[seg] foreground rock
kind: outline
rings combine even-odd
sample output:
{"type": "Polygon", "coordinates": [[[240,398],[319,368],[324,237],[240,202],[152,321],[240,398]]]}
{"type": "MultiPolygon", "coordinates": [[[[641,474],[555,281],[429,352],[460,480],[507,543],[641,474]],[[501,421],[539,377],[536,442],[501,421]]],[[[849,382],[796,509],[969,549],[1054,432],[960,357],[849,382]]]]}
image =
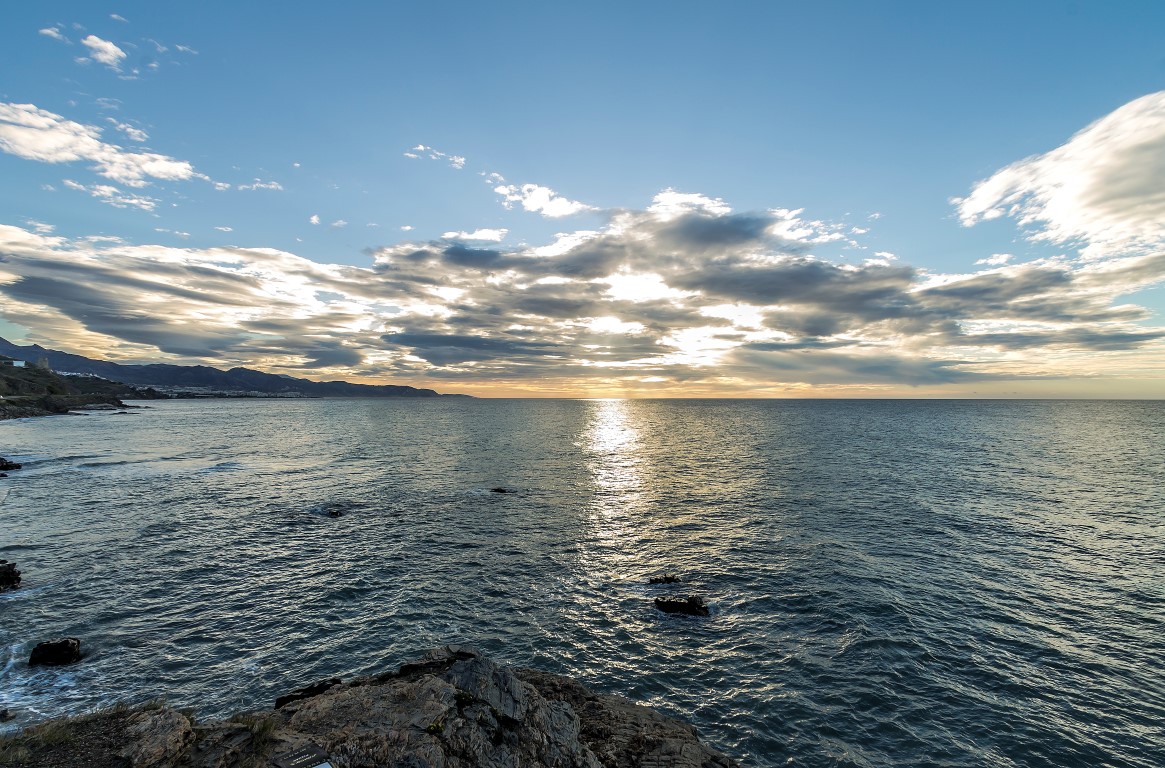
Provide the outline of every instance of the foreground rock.
{"type": "Polygon", "coordinates": [[[0,471],[5,471],[18,470],[22,468],[22,464],[13,462],[0,456],[0,471]]]}
{"type": "Polygon", "coordinates": [[[70,664],[81,660],[80,639],[69,637],[39,643],[34,647],[28,662],[29,666],[57,666],[70,664]]]}
{"type": "Polygon", "coordinates": [[[21,572],[16,568],[16,563],[10,562],[4,559],[0,559],[0,591],[15,588],[19,586],[21,581],[21,572]]]}
{"type": "Polygon", "coordinates": [[[337,684],[330,680],[298,691],[306,697],[284,702],[280,709],[239,715],[223,722],[195,726],[185,715],[167,707],[108,712],[72,721],[50,721],[0,745],[0,761],[22,749],[27,762],[7,761],[19,765],[68,765],[73,752],[88,766],[219,768],[242,765],[281,765],[293,754],[324,754],[334,768],[372,768],[376,766],[471,768],[476,766],[574,768],[733,768],[737,763],[699,742],[695,728],[622,698],[596,694],[572,679],[537,671],[502,667],[469,648],[448,646],[392,673],[337,684]],[[76,724],[78,738],[59,739],[60,729],[76,724]],[[56,728],[57,738],[41,738],[38,733],[56,728]]]}

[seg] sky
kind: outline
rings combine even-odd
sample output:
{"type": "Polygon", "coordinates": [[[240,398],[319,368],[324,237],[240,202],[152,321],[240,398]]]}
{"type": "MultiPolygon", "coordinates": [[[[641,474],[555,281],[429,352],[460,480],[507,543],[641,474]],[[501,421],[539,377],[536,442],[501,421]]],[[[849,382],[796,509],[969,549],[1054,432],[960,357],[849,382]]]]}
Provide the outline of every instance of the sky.
{"type": "Polygon", "coordinates": [[[1165,2],[930,2],[350,3],[84,2],[9,3],[0,16],[0,337],[115,361],[242,366],[314,379],[403,384],[482,396],[597,397],[1165,397],[1165,2]]]}

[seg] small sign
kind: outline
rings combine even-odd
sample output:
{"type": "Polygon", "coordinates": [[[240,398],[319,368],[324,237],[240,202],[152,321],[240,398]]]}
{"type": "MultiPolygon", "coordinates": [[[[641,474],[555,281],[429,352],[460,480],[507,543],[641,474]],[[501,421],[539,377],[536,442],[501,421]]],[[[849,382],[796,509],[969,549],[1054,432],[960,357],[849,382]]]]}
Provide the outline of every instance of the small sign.
{"type": "Polygon", "coordinates": [[[273,757],[276,768],[333,768],[329,760],[329,756],[313,743],[299,749],[273,757]]]}

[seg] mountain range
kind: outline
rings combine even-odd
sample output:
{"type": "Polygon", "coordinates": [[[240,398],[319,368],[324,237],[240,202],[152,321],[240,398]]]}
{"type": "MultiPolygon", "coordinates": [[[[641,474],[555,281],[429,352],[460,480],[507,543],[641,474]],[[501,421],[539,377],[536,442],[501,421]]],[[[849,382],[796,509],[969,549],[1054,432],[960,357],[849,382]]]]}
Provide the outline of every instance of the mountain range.
{"type": "Polygon", "coordinates": [[[46,362],[53,371],[76,374],[88,374],[138,387],[152,387],[160,389],[202,389],[219,393],[259,393],[267,395],[327,397],[467,397],[463,395],[443,395],[431,389],[421,389],[403,385],[368,385],[337,381],[315,381],[240,367],[223,370],[207,366],[188,366],[169,364],[123,364],[91,359],[83,356],[33,345],[19,346],[0,337],[0,355],[31,363],[46,362]]]}

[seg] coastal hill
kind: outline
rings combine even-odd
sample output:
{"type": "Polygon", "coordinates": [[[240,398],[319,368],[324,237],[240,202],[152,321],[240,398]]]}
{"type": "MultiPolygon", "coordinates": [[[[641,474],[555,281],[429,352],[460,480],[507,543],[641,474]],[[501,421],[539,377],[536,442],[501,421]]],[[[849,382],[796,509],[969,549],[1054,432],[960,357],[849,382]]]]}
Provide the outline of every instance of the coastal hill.
{"type": "Polygon", "coordinates": [[[90,406],[112,409],[125,407],[121,399],[157,399],[165,396],[151,389],[143,389],[95,377],[65,377],[36,366],[17,366],[6,356],[0,355],[0,419],[56,414],[90,406]]]}
{"type": "Polygon", "coordinates": [[[19,346],[0,337],[0,355],[34,363],[40,361],[56,372],[94,376],[136,387],[152,387],[170,396],[246,396],[323,397],[467,397],[463,395],[443,395],[431,389],[421,389],[403,385],[367,385],[338,381],[318,381],[268,373],[241,367],[223,370],[207,366],[188,366],[168,364],[129,365],[91,359],[83,356],[45,348],[38,345],[19,346]]]}

